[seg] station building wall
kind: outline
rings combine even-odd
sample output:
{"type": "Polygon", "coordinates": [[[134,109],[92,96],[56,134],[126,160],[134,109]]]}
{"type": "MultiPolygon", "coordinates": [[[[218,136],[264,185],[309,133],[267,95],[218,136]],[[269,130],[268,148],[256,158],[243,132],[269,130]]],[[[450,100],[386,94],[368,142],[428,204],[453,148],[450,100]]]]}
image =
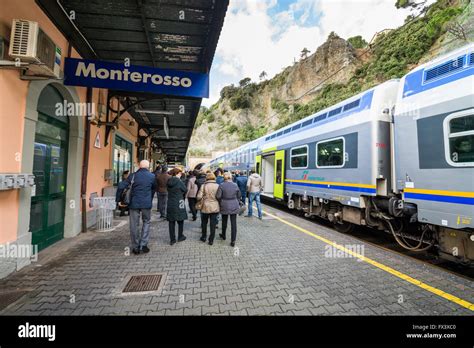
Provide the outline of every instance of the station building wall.
{"type": "MultiPolygon", "coordinates": [[[[0,74],[0,173],[32,173],[36,124],[38,119],[37,105],[41,91],[50,84],[69,102],[86,103],[86,87],[63,86],[62,80],[49,79],[29,81],[20,79],[20,71],[15,69],[1,69],[0,74]]],[[[75,237],[81,230],[81,189],[82,167],[84,156],[84,133],[86,125],[86,115],[76,115],[69,118],[68,157],[65,216],[64,223],[64,238],[75,237]]],[[[31,188],[0,191],[0,246],[31,245],[30,219],[31,188]]],[[[12,19],[22,19],[36,21],[44,32],[60,47],[62,52],[61,69],[64,70],[64,58],[67,54],[69,45],[68,41],[36,4],[34,0],[3,0],[0,15],[0,36],[10,40],[12,19]]],[[[91,126],[89,167],[87,175],[87,200],[94,191],[101,197],[104,188],[110,188],[113,184],[104,178],[105,170],[113,168],[113,146],[115,134],[111,133],[108,146],[104,147],[105,135],[105,127],[91,126]],[[100,135],[101,149],[94,146],[97,131],[100,135]]],[[[130,126],[126,120],[132,119],[128,113],[121,117],[119,129],[114,132],[133,144],[133,162],[136,169],[137,150],[136,145],[138,130],[136,125],[130,126]]],[[[30,263],[29,259],[13,257],[0,257],[0,279],[30,263]]],[[[92,208],[88,206],[88,228],[95,222],[92,208]]],[[[99,103],[99,89],[93,89],[93,102],[96,107],[99,103]]],[[[79,54],[72,47],[71,57],[80,58],[79,54]]],[[[106,96],[107,91],[102,91],[106,96]]]]}

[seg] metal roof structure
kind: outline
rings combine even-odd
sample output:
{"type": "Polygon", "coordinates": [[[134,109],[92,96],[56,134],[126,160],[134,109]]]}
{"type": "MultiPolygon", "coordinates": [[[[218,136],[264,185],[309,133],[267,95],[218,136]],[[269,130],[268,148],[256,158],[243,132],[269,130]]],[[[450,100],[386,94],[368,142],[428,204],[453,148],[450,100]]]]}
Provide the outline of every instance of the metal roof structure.
{"type": "MultiPolygon", "coordinates": [[[[227,9],[230,0],[39,0],[35,0],[38,4],[84,59],[98,59],[113,62],[123,63],[125,58],[129,58],[131,64],[204,73],[209,73],[227,9]]],[[[109,90],[108,105],[113,98],[117,98],[125,111],[129,112],[138,123],[139,128],[152,138],[154,144],[158,147],[172,160],[183,161],[185,156],[194,125],[202,99],[122,91],[109,90]],[[165,122],[169,128],[169,133],[165,134],[165,122]]],[[[107,116],[107,137],[121,113],[113,117],[108,109],[107,116]]]]}

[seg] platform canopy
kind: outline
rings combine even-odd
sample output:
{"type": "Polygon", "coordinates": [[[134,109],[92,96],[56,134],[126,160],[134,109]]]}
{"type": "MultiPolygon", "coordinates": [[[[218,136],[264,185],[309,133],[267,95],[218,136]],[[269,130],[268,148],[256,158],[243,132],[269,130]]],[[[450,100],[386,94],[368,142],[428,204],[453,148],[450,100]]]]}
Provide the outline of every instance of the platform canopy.
{"type": "MultiPolygon", "coordinates": [[[[131,64],[160,68],[209,73],[229,2],[228,0],[42,0],[35,0],[38,4],[84,59],[94,59],[120,63],[129,58],[131,64]]],[[[183,162],[202,99],[196,98],[123,91],[109,90],[108,102],[117,97],[122,105],[122,110],[127,110],[135,119],[139,126],[140,142],[147,137],[152,137],[153,147],[164,152],[169,160],[183,162]]],[[[118,121],[112,112],[107,112],[107,122],[118,121]]],[[[107,125],[107,137],[113,126],[107,125]]]]}

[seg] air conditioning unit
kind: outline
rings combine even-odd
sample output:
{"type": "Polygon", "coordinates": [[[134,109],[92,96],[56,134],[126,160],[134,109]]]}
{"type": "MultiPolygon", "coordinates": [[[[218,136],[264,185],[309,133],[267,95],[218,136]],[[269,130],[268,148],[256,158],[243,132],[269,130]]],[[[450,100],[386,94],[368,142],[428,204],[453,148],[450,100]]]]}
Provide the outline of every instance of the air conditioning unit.
{"type": "Polygon", "coordinates": [[[9,50],[9,55],[13,58],[19,58],[21,61],[31,63],[28,67],[29,71],[36,75],[60,78],[61,49],[43,32],[37,22],[25,20],[13,19],[9,50]]]}

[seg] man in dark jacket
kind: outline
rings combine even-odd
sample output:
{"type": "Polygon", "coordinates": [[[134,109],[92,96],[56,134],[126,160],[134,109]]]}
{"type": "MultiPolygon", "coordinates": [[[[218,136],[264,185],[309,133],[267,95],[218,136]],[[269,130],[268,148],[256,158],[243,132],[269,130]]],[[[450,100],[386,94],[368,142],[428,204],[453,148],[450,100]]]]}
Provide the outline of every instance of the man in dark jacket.
{"type": "Polygon", "coordinates": [[[120,211],[120,216],[125,216],[125,211],[129,211],[127,206],[121,206],[122,195],[124,190],[129,186],[127,179],[129,175],[129,171],[127,170],[122,173],[122,181],[118,183],[117,187],[116,196],[116,200],[117,206],[120,211]]]}
{"type": "Polygon", "coordinates": [[[241,173],[236,178],[236,183],[241,193],[241,201],[245,204],[246,204],[246,200],[247,186],[248,177],[245,174],[241,173]]]}
{"type": "Polygon", "coordinates": [[[133,184],[131,187],[131,195],[129,207],[130,213],[130,228],[132,252],[136,254],[149,252],[148,244],[150,228],[150,223],[152,203],[152,199],[156,186],[156,180],[154,175],[149,170],[149,162],[143,159],[140,163],[140,169],[127,178],[127,182],[131,185],[133,180],[133,184]],[[140,213],[142,218],[143,223],[141,237],[138,229],[139,227],[140,213]]]}
{"type": "Polygon", "coordinates": [[[166,220],[167,214],[167,201],[168,197],[167,184],[168,181],[171,176],[167,173],[167,167],[163,166],[162,169],[161,173],[156,177],[157,184],[158,200],[158,209],[160,213],[160,216],[162,220],[166,220]]]}

